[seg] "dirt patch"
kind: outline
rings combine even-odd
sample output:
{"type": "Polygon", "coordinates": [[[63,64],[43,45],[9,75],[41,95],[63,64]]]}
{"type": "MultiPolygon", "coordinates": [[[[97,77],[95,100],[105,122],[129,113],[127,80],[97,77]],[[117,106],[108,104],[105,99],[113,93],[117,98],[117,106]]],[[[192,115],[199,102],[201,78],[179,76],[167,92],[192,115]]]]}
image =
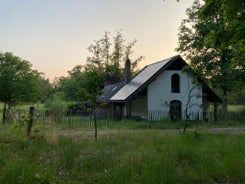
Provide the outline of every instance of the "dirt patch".
{"type": "MultiPolygon", "coordinates": [[[[62,130],[64,131],[55,132],[56,136],[61,136],[75,138],[80,137],[91,139],[93,136],[94,138],[94,131],[92,130],[62,130]]],[[[201,129],[199,130],[203,132],[214,133],[219,133],[236,134],[238,135],[245,134],[245,127],[231,127],[229,128],[209,128],[201,129]]],[[[119,134],[117,133],[127,133],[131,132],[134,133],[141,130],[123,130],[115,129],[117,130],[110,129],[112,130],[98,130],[98,137],[115,137],[119,134]]],[[[155,130],[155,131],[159,131],[162,133],[167,133],[165,134],[174,133],[178,134],[178,133],[177,129],[167,129],[161,130],[155,130]]],[[[187,131],[191,131],[191,129],[187,129],[187,131]]]]}
{"type": "MultiPolygon", "coordinates": [[[[93,130],[64,130],[57,133],[58,136],[71,137],[78,137],[89,138],[94,137],[94,133],[95,134],[93,130]]],[[[118,131],[121,131],[119,130],[98,130],[98,137],[115,136],[117,135],[118,131]]]]}
{"type": "MultiPolygon", "coordinates": [[[[54,134],[59,137],[59,136],[64,137],[68,137],[74,139],[79,139],[81,138],[86,139],[90,139],[94,137],[94,131],[92,130],[61,130],[63,131],[59,131],[52,133],[54,134]]],[[[138,132],[145,131],[147,130],[143,129],[145,130],[139,129],[133,129],[135,130],[129,129],[110,129],[106,130],[98,130],[98,136],[99,138],[104,137],[110,137],[110,138],[125,134],[126,135],[130,134],[134,134],[138,132]]],[[[161,129],[155,130],[150,130],[150,129],[146,131],[149,131],[158,132],[162,134],[166,134],[173,133],[179,134],[178,133],[177,129],[169,129],[159,130],[161,129]]]]}
{"type": "Polygon", "coordinates": [[[204,131],[214,133],[221,133],[236,134],[245,134],[245,127],[238,127],[236,128],[232,127],[230,128],[212,128],[204,129],[204,131]]]}

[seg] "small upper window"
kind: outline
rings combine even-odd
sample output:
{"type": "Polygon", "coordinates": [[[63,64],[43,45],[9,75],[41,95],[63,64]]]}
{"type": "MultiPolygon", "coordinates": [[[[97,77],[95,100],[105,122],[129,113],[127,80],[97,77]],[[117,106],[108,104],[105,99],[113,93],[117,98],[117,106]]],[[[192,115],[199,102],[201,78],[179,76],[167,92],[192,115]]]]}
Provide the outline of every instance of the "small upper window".
{"type": "Polygon", "coordinates": [[[180,78],[178,74],[173,74],[171,78],[171,92],[174,93],[180,93],[180,78]]]}

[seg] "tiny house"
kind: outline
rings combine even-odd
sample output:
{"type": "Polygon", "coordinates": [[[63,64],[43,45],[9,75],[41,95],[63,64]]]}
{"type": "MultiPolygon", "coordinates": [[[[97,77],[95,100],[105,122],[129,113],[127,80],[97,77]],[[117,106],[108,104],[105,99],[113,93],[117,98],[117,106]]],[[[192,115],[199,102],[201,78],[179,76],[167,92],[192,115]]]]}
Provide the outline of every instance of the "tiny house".
{"type": "MultiPolygon", "coordinates": [[[[110,105],[114,107],[114,114],[123,117],[136,117],[156,121],[164,118],[196,120],[202,120],[206,118],[209,103],[217,104],[222,102],[222,99],[195,73],[184,71],[184,67],[189,65],[178,55],[146,66],[135,76],[130,80],[128,76],[125,76],[125,83],[118,88],[114,93],[110,90],[110,96],[107,100],[110,105]]],[[[126,69],[125,74],[129,75],[128,69],[126,69]]]]}

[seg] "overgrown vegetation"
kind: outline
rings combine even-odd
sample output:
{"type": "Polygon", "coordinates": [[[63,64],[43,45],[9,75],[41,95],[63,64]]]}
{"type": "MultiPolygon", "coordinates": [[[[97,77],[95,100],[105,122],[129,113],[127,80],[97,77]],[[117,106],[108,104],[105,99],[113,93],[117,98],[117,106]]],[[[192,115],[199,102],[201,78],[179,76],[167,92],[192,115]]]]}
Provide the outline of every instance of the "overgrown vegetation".
{"type": "Polygon", "coordinates": [[[11,128],[6,125],[0,128],[0,147],[1,151],[0,158],[0,183],[9,183],[89,183],[199,183],[245,183],[244,173],[245,169],[245,135],[215,134],[200,132],[193,132],[189,131],[185,136],[178,134],[177,131],[165,131],[149,127],[140,128],[141,122],[131,122],[134,126],[139,125],[135,129],[129,126],[130,122],[121,122],[121,129],[100,129],[98,142],[94,142],[92,131],[79,129],[67,130],[52,127],[48,127],[48,130],[38,126],[38,131],[34,140],[28,140],[25,135],[25,127],[11,128]]]}

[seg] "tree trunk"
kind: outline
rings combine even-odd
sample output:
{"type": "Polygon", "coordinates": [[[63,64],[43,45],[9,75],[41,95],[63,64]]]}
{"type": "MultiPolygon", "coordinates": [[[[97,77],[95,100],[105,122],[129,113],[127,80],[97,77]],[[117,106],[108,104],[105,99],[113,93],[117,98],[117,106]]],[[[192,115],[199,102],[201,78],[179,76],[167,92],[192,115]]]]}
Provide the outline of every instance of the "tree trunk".
{"type": "Polygon", "coordinates": [[[185,122],[182,134],[185,134],[186,130],[188,126],[188,120],[185,120],[185,122]]]}
{"type": "Polygon", "coordinates": [[[223,92],[224,97],[224,101],[222,105],[223,113],[226,114],[227,114],[227,110],[228,112],[227,107],[227,90],[224,89],[223,92]]]}
{"type": "Polygon", "coordinates": [[[93,119],[94,123],[95,137],[95,141],[97,141],[97,127],[96,114],[96,107],[94,104],[93,109],[93,114],[94,118],[93,119]]]}
{"type": "Polygon", "coordinates": [[[29,116],[30,118],[27,123],[27,137],[30,138],[31,131],[33,123],[34,109],[33,105],[31,108],[30,106],[29,116]]]}
{"type": "Polygon", "coordinates": [[[190,102],[189,98],[186,105],[185,114],[185,120],[184,127],[182,133],[185,134],[188,124],[189,118],[188,112],[189,100],[190,102]]]}
{"type": "Polygon", "coordinates": [[[218,106],[216,102],[214,104],[214,122],[218,122],[218,107],[216,106],[218,106]]]}
{"type": "Polygon", "coordinates": [[[7,103],[5,102],[4,101],[4,105],[2,119],[2,124],[4,124],[6,120],[6,107],[7,103]]]}

